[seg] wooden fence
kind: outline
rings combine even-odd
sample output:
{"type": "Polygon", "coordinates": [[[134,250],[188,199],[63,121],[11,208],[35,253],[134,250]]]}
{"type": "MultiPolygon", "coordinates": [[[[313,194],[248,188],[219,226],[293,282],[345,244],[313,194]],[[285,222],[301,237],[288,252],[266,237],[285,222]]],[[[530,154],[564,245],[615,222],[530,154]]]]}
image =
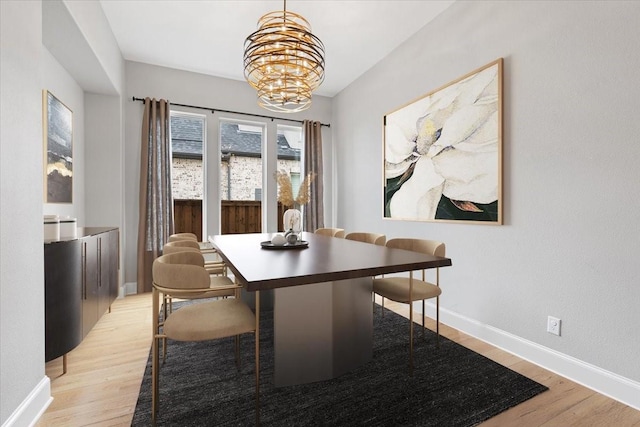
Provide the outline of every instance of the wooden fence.
{"type": "MultiPolygon", "coordinates": [[[[261,201],[221,201],[221,234],[256,233],[261,232],[261,201]]],[[[200,241],[203,241],[202,230],[202,200],[174,200],[174,216],[175,232],[190,232],[195,233],[200,241]]],[[[278,207],[278,230],[283,230],[282,219],[284,211],[283,207],[279,202],[278,207]]]]}
{"type": "Polygon", "coordinates": [[[174,233],[186,232],[190,232],[197,235],[199,241],[203,241],[202,236],[202,200],[174,200],[174,233]]]}

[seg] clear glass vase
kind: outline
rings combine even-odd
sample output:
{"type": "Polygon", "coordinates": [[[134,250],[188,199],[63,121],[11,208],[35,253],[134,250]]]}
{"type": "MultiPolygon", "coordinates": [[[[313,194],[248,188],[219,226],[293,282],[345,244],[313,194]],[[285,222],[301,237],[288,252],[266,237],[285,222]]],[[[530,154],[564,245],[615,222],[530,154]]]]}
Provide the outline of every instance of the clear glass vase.
{"type": "Polygon", "coordinates": [[[300,210],[296,209],[289,209],[284,212],[283,217],[283,227],[287,234],[284,236],[287,237],[291,234],[295,234],[297,240],[299,240],[300,233],[302,232],[302,221],[301,214],[300,210]]]}

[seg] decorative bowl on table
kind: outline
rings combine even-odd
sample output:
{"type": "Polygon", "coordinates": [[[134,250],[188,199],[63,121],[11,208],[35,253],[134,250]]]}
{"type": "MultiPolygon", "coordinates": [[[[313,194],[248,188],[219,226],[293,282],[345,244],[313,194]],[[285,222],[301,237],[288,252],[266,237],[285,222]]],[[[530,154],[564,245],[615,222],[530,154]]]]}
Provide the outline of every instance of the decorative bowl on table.
{"type": "Polygon", "coordinates": [[[265,241],[261,242],[261,247],[267,249],[300,249],[308,247],[308,241],[299,240],[297,235],[288,232],[284,237],[282,234],[277,234],[269,241],[265,241]]]}

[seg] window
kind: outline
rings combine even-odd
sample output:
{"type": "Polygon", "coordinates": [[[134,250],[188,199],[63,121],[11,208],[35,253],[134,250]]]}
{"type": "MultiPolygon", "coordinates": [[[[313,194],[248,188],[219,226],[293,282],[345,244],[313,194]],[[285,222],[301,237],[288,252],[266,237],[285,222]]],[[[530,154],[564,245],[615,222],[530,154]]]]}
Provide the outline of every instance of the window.
{"type": "Polygon", "coordinates": [[[302,128],[298,126],[293,126],[277,125],[278,143],[278,170],[288,173],[291,179],[293,194],[294,199],[297,196],[301,182],[301,163],[302,141],[302,128]]]}
{"type": "Polygon", "coordinates": [[[220,121],[221,158],[220,177],[220,200],[238,201],[261,200],[257,196],[262,187],[262,149],[263,131],[261,126],[247,124],[229,121],[220,121]]]}
{"type": "Polygon", "coordinates": [[[203,176],[203,149],[205,141],[205,133],[206,123],[205,116],[174,111],[170,112],[170,123],[172,158],[172,194],[174,201],[174,232],[190,232],[196,234],[202,240],[203,222],[203,214],[205,187],[203,176]]]}
{"type": "Polygon", "coordinates": [[[205,120],[204,116],[183,113],[171,111],[171,134],[172,156],[172,190],[173,198],[179,200],[202,200],[204,195],[203,176],[203,149],[205,120]]]}
{"type": "MultiPolygon", "coordinates": [[[[265,134],[270,124],[252,123],[220,119],[220,192],[221,208],[220,221],[222,234],[261,232],[265,192],[262,186],[266,179],[274,175],[275,170],[265,170],[263,166],[263,143],[266,139],[265,134]]],[[[284,171],[290,175],[295,196],[298,191],[301,179],[301,166],[302,128],[297,126],[276,125],[277,142],[277,155],[276,168],[280,171],[284,171]]],[[[283,208],[278,207],[278,222],[281,223],[283,208]]],[[[272,209],[275,204],[275,199],[267,204],[272,209]]]]}

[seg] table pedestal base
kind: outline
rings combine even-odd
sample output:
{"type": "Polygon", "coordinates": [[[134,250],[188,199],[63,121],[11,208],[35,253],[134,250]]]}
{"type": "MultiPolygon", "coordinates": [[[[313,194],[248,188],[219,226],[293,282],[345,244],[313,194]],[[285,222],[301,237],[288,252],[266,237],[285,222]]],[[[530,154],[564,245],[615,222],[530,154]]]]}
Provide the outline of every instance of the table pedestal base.
{"type": "Polygon", "coordinates": [[[327,380],[352,370],[371,360],[372,356],[372,279],[368,277],[282,288],[275,289],[274,319],[275,386],[285,386],[327,380]]]}

